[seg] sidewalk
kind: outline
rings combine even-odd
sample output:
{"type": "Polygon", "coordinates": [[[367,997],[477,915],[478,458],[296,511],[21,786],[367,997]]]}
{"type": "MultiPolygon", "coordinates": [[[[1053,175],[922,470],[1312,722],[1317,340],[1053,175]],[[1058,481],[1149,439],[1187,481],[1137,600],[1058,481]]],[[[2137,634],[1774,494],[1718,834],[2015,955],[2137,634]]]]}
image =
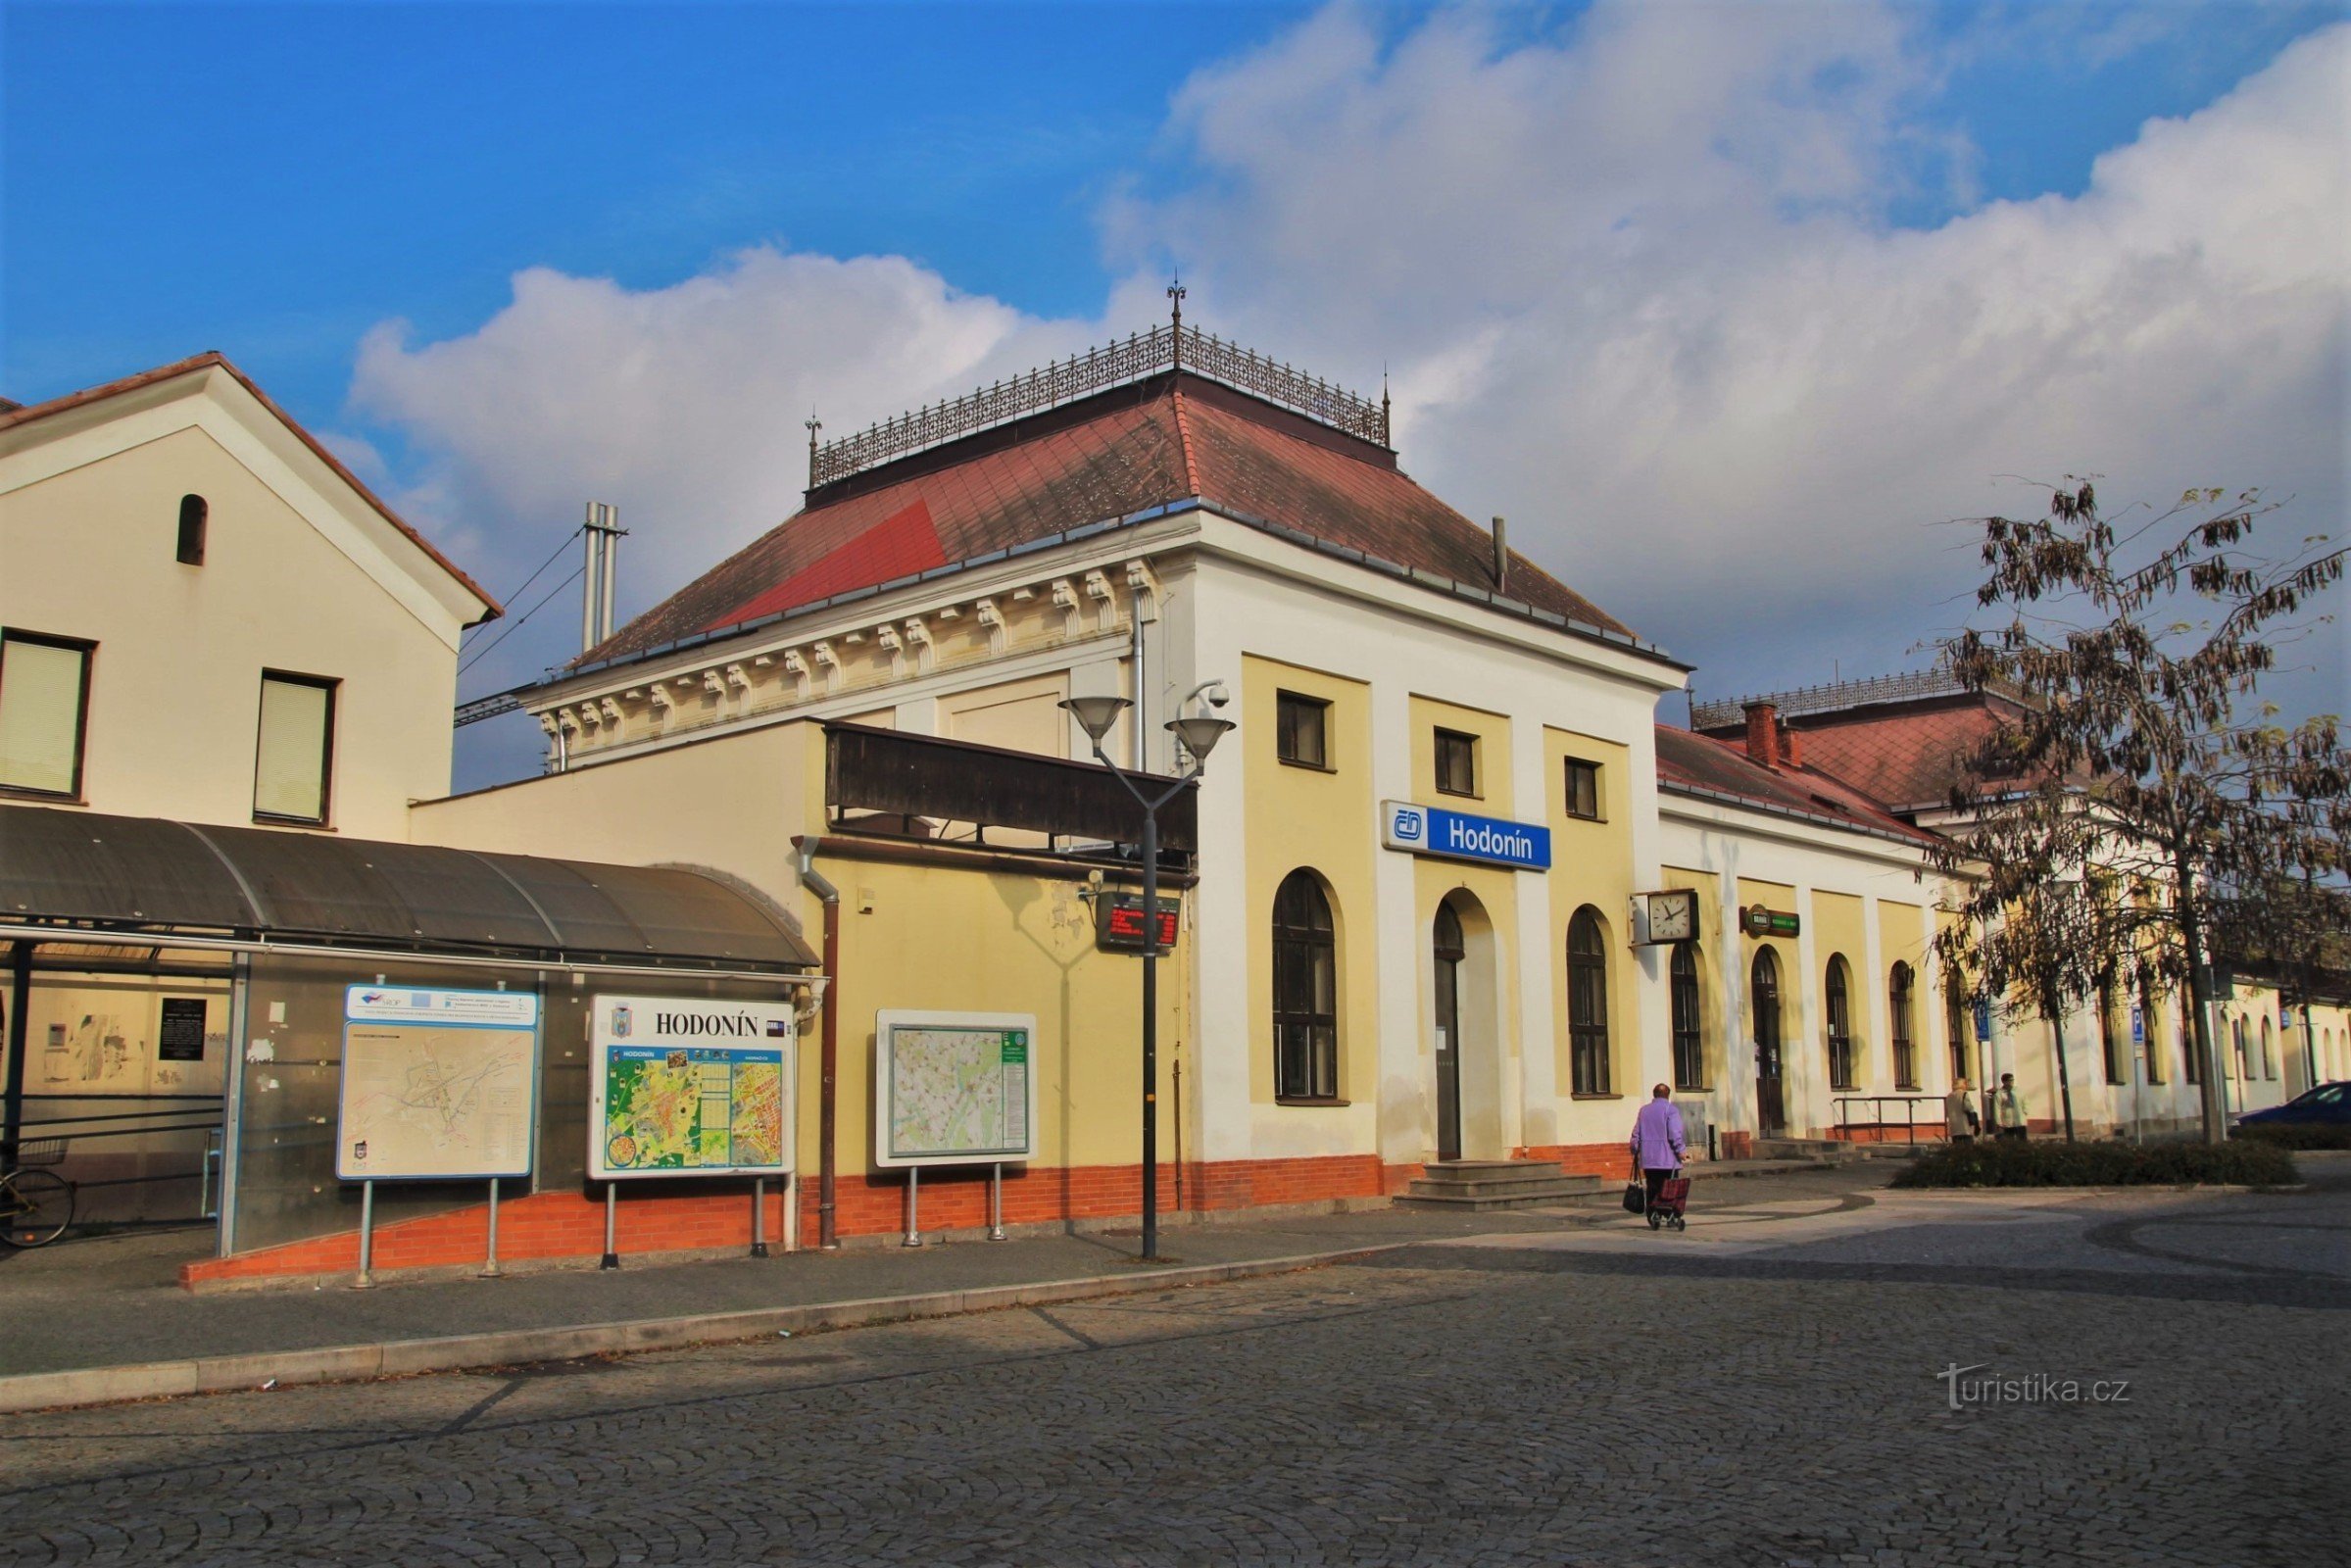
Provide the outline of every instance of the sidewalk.
{"type": "MultiPolygon", "coordinates": [[[[673,1264],[552,1270],[503,1278],[388,1282],[361,1292],[340,1277],[275,1290],[197,1295],[177,1288],[177,1264],[211,1247],[209,1228],[65,1240],[48,1249],[0,1255],[0,1410],[341,1379],[539,1360],[1033,1304],[1293,1269],[1416,1242],[1475,1235],[1542,1233],[1615,1221],[1606,1210],[1564,1207],[1464,1214],[1389,1210],[1268,1216],[1163,1227],[1158,1265],[1141,1265],[1137,1233],[1028,1237],[1001,1243],[956,1239],[913,1249],[886,1246],[673,1264]]],[[[1882,1185],[1885,1173],[1809,1169],[1774,1174],[1792,1193],[1882,1185]]]]}

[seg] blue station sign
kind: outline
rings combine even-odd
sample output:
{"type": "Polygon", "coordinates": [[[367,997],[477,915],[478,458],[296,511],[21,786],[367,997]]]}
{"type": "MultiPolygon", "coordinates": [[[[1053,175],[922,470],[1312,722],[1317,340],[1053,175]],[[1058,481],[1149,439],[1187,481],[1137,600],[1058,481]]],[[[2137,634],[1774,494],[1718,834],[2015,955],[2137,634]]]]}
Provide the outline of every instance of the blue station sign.
{"type": "Polygon", "coordinates": [[[1472,814],[1406,802],[1382,802],[1381,814],[1382,840],[1385,847],[1413,854],[1500,865],[1514,869],[1546,870],[1551,863],[1550,831],[1544,826],[1472,814]]]}

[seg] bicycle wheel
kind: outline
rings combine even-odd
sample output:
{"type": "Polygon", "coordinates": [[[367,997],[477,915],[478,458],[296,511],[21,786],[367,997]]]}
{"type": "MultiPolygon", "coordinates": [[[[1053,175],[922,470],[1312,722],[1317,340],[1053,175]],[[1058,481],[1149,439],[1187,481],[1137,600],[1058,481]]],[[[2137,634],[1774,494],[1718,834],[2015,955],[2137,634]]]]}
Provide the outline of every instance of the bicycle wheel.
{"type": "Polygon", "coordinates": [[[38,1169],[22,1169],[13,1175],[0,1200],[0,1241],[19,1248],[39,1247],[57,1239],[71,1224],[74,1200],[73,1189],[55,1173],[38,1169]]]}

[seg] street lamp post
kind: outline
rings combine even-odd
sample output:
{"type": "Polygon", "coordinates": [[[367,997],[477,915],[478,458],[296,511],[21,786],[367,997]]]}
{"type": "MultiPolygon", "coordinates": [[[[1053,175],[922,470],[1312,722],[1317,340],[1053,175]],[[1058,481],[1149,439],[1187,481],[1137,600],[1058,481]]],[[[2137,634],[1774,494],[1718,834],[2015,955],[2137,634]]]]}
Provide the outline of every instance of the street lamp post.
{"type": "Polygon", "coordinates": [[[1156,993],[1158,851],[1157,810],[1202,775],[1206,757],[1224,733],[1234,727],[1230,721],[1206,716],[1171,719],[1164,727],[1177,736],[1191,760],[1190,771],[1180,771],[1173,783],[1155,798],[1150,797],[1103,751],[1102,742],[1121,712],[1131,706],[1126,698],[1102,696],[1068,699],[1057,705],[1071,713],[1088,735],[1096,759],[1116,776],[1144,810],[1141,850],[1144,875],[1142,1008],[1142,1259],[1150,1261],[1157,1258],[1156,1169],[1156,993]]]}

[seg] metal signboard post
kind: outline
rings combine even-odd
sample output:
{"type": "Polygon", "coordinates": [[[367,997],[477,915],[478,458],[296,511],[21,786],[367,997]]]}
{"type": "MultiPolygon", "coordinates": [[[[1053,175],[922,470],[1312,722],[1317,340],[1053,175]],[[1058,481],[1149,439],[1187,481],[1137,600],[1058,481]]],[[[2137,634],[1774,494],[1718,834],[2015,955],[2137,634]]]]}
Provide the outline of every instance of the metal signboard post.
{"type": "MultiPolygon", "coordinates": [[[[494,1210],[499,1179],[530,1174],[537,1101],[539,1000],[534,993],[375,985],[347,986],[336,1151],[337,1178],[363,1186],[358,1288],[370,1287],[374,1188],[377,1181],[487,1181],[494,1210]]],[[[494,1224],[485,1273],[496,1273],[494,1224]]]]}
{"type": "Polygon", "coordinates": [[[876,1014],[874,1163],[907,1169],[906,1247],[921,1246],[918,1211],[919,1170],[922,1165],[991,1164],[990,1240],[1003,1240],[1002,1165],[1032,1160],[1037,1154],[1038,1080],[1034,1061],[1036,1015],[895,1009],[876,1014]]]}
{"type": "Polygon", "coordinates": [[[616,1268],[617,1184],[643,1178],[742,1175],[754,1178],[754,1256],[764,1252],[762,1202],[766,1178],[788,1177],[793,1168],[793,1102],[797,1013],[792,1004],[599,995],[591,1001],[591,1088],[589,1176],[606,1188],[606,1243],[601,1267],[616,1268]]]}

